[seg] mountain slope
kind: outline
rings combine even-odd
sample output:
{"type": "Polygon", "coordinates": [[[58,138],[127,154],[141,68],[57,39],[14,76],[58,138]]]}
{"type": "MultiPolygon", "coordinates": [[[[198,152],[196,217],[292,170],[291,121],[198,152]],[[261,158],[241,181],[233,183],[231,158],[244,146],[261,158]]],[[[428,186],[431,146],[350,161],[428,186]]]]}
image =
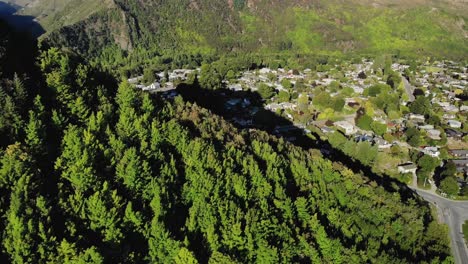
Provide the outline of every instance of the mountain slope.
{"type": "Polygon", "coordinates": [[[65,26],[71,25],[86,19],[91,15],[104,9],[112,8],[113,1],[111,0],[96,1],[90,0],[12,0],[11,2],[21,7],[17,15],[31,16],[35,17],[42,27],[48,32],[50,32],[65,26]]]}
{"type": "Polygon", "coordinates": [[[93,56],[95,52],[112,46],[130,50],[135,47],[162,52],[169,50],[177,50],[183,53],[197,53],[208,54],[233,51],[315,53],[339,54],[353,52],[375,53],[384,52],[466,58],[468,53],[467,30],[467,4],[460,1],[433,1],[425,0],[405,2],[401,1],[312,1],[308,0],[294,1],[229,0],[225,1],[201,0],[154,1],[146,0],[130,1],[116,0],[112,6],[104,9],[79,22],[51,33],[50,40],[54,43],[73,48],[82,54],[93,56]],[[102,37],[104,28],[109,28],[112,37],[95,41],[90,51],[87,46],[76,47],[76,39],[91,40],[102,37]],[[131,45],[124,41],[118,35],[132,43],[131,45]],[[116,6],[120,11],[116,13],[116,6]]]}

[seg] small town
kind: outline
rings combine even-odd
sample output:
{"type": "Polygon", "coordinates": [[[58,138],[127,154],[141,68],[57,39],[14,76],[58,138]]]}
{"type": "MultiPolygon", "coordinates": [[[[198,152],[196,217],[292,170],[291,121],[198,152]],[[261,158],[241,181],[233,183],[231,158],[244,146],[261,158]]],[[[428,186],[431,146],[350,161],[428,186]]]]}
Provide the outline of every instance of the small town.
{"type": "MultiPolygon", "coordinates": [[[[293,69],[277,69],[263,68],[241,72],[236,78],[222,81],[225,87],[231,93],[226,93],[225,110],[230,113],[228,119],[242,128],[257,127],[256,116],[261,110],[269,111],[291,122],[286,125],[277,125],[274,130],[275,134],[291,141],[296,140],[295,133],[314,134],[327,141],[335,148],[373,168],[377,172],[387,174],[408,184],[431,190],[445,196],[467,196],[468,154],[467,121],[468,105],[460,97],[466,90],[468,82],[467,67],[451,61],[425,63],[417,66],[393,63],[387,73],[375,67],[376,61],[362,59],[362,63],[344,63],[320,70],[305,69],[301,71],[293,69]],[[258,93],[262,99],[262,109],[243,94],[243,90],[258,93]],[[410,74],[409,67],[415,67],[416,74],[410,74]]],[[[199,68],[194,70],[182,69],[157,73],[157,81],[148,85],[141,84],[143,76],[127,80],[144,91],[155,92],[162,92],[166,98],[175,98],[177,85],[200,73],[199,68]]],[[[333,151],[323,146],[322,154],[326,155],[333,151]]]]}

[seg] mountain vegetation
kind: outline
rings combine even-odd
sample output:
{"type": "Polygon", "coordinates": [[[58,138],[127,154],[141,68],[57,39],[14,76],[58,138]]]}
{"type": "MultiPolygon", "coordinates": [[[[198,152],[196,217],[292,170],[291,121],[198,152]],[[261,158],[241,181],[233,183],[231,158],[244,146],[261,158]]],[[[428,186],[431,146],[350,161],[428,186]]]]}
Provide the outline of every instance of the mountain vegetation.
{"type": "Polygon", "coordinates": [[[52,8],[50,0],[37,0],[21,13],[39,15],[39,20],[48,32],[44,37],[54,45],[67,47],[84,56],[112,66],[147,65],[157,56],[174,58],[178,54],[207,56],[227,53],[285,54],[289,56],[320,53],[332,56],[346,56],[352,54],[379,54],[383,52],[405,56],[434,56],[466,59],[468,49],[466,24],[468,15],[466,5],[458,1],[430,0],[408,1],[354,1],[327,0],[311,1],[227,0],[223,1],[203,0],[184,0],[166,1],[150,0],[62,1],[60,6],[52,8]]]}
{"type": "MultiPolygon", "coordinates": [[[[0,105],[3,110],[0,115],[0,203],[1,261],[16,263],[273,263],[446,263],[452,262],[446,228],[437,223],[427,204],[407,189],[398,185],[384,187],[364,174],[356,172],[336,161],[325,160],[318,150],[305,150],[259,130],[239,130],[206,109],[177,97],[171,102],[138,90],[125,81],[120,82],[70,51],[43,46],[39,51],[33,41],[29,53],[22,48],[29,42],[0,23],[0,105]]],[[[205,73],[213,70],[205,65],[205,73]]]]}

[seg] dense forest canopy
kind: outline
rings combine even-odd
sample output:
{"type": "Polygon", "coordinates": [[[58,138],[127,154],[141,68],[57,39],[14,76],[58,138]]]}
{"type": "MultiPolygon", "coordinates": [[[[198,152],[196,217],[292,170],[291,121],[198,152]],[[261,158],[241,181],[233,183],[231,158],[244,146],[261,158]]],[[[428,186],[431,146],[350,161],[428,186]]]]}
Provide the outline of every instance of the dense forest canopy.
{"type": "Polygon", "coordinates": [[[25,42],[4,24],[0,24],[0,107],[0,200],[1,260],[5,263],[143,263],[390,263],[450,263],[451,258],[446,228],[436,222],[427,204],[407,190],[395,185],[390,191],[361,173],[356,173],[338,162],[324,159],[318,150],[305,150],[259,130],[238,130],[220,117],[197,105],[186,102],[180,97],[167,101],[156,95],[141,92],[125,81],[120,82],[71,52],[44,46],[39,50],[31,48],[32,53],[18,56],[25,42]]]}

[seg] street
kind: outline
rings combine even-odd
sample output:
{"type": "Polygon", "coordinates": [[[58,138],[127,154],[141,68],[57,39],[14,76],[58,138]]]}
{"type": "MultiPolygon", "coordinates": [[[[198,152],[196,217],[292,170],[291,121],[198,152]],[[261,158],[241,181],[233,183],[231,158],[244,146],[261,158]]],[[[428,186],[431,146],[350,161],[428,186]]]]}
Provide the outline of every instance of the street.
{"type": "Polygon", "coordinates": [[[455,201],[447,199],[430,192],[412,187],[423,199],[436,206],[439,214],[442,218],[443,222],[448,225],[450,232],[452,251],[454,257],[455,263],[462,264],[468,264],[468,249],[466,245],[462,231],[462,226],[467,219],[468,221],[468,201],[455,201]]]}

